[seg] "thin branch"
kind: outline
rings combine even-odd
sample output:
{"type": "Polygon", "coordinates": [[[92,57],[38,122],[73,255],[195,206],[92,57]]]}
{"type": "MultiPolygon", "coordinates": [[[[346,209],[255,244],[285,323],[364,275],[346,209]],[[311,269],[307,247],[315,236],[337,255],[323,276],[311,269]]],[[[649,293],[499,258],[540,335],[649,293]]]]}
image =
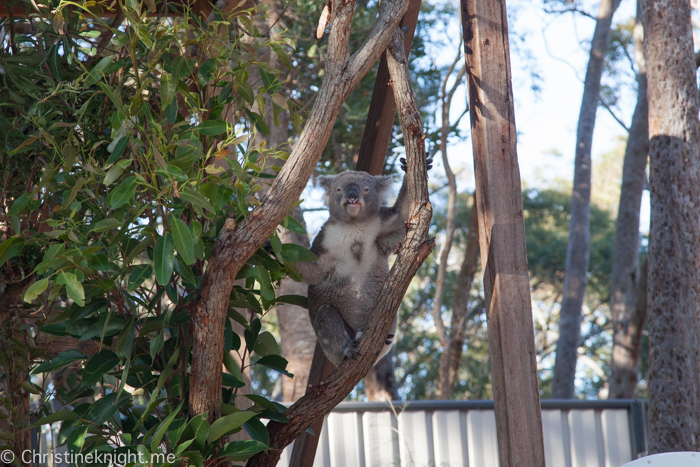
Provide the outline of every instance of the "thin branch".
{"type": "Polygon", "coordinates": [[[629,133],[629,127],[620,119],[617,116],[611,108],[603,99],[599,99],[600,104],[604,107],[617,122],[619,124],[629,133]]]}

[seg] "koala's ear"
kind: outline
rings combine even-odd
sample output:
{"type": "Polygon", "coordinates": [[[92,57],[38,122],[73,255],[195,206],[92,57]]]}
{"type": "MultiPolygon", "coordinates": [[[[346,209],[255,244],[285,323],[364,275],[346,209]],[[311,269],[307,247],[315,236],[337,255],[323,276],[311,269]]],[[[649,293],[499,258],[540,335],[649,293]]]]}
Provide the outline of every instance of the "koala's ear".
{"type": "Polygon", "coordinates": [[[376,190],[380,194],[387,191],[391,188],[392,182],[392,178],[389,176],[374,176],[376,190]]]}
{"type": "Polygon", "coordinates": [[[318,184],[327,192],[330,192],[335,176],[329,175],[325,176],[321,176],[317,177],[318,184]]]}

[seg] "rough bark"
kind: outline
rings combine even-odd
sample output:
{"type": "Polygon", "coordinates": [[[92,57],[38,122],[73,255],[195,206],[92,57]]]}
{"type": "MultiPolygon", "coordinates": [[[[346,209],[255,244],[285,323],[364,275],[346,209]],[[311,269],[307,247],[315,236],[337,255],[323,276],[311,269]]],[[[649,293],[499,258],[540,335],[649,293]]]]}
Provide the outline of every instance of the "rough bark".
{"type": "Polygon", "coordinates": [[[639,271],[639,234],[641,202],[646,173],[648,149],[648,112],[646,66],[643,53],[643,31],[640,12],[638,5],[637,23],[634,30],[635,44],[635,57],[638,67],[638,99],[633,116],[624,157],[623,174],[618,213],[611,279],[611,307],[613,322],[613,345],[611,371],[609,386],[609,398],[633,398],[636,389],[642,327],[634,325],[638,320],[636,303],[638,284],[641,278],[639,271]]]}
{"type": "Polygon", "coordinates": [[[571,213],[565,271],[563,298],[561,306],[559,330],[559,339],[557,344],[552,393],[553,398],[567,399],[574,397],[574,382],[580,334],[581,313],[586,287],[586,276],[588,268],[590,245],[590,231],[591,149],[605,57],[609,46],[609,37],[613,15],[621,0],[601,0],[589,57],[577,130],[573,190],[571,202],[571,213]]]}
{"type": "Polygon", "coordinates": [[[516,132],[509,50],[506,6],[504,1],[482,0],[461,0],[461,9],[469,94],[472,141],[473,145],[481,258],[488,323],[489,352],[491,364],[500,467],[541,467],[545,465],[544,447],[535,355],[534,334],[523,215],[522,195],[516,145],[516,132]]]}
{"type": "Polygon", "coordinates": [[[465,337],[465,326],[470,317],[468,310],[469,295],[478,266],[479,248],[478,216],[476,206],[476,197],[474,196],[473,208],[471,213],[465,254],[455,286],[453,305],[453,312],[449,334],[449,339],[447,347],[441,354],[437,396],[446,400],[451,399],[458,373],[465,337]]]}
{"type": "Polygon", "coordinates": [[[283,448],[296,438],[314,421],[322,417],[347,396],[353,388],[372,366],[380,352],[397,309],[413,276],[432,249],[433,243],[427,236],[432,211],[428,198],[426,166],[422,124],[411,87],[403,45],[403,35],[397,27],[389,47],[388,64],[397,101],[408,161],[407,179],[410,211],[406,235],[375,307],[376,312],[371,317],[359,345],[362,356],[358,359],[345,361],[322,383],[311,388],[309,392],[285,412],[288,423],[271,422],[268,426],[270,445],[276,447],[265,453],[260,453],[249,460],[247,466],[271,466],[276,464],[283,448]]]}
{"type": "Polygon", "coordinates": [[[693,52],[690,3],[683,0],[643,0],[644,47],[647,62],[650,151],[651,223],[649,249],[649,330],[650,348],[649,387],[649,453],[698,450],[700,440],[699,413],[698,361],[700,273],[700,156],[698,124],[697,90],[693,52]]]}
{"type": "Polygon", "coordinates": [[[2,360],[3,364],[0,368],[0,391],[3,395],[4,403],[0,408],[0,429],[7,440],[4,444],[9,445],[15,456],[19,465],[30,465],[22,461],[20,454],[31,448],[30,431],[25,429],[29,422],[30,400],[30,394],[25,387],[30,381],[28,355],[17,350],[16,346],[22,346],[26,349],[30,348],[28,334],[26,330],[24,320],[17,311],[21,302],[23,292],[34,280],[27,282],[20,294],[16,295],[17,289],[22,287],[23,281],[18,284],[8,284],[0,299],[4,301],[8,314],[3,317],[3,328],[0,337],[0,351],[3,355],[2,360]],[[8,302],[10,296],[14,299],[12,303],[8,302]],[[6,438],[11,435],[11,439],[6,438]]]}
{"type": "Polygon", "coordinates": [[[205,273],[199,299],[192,308],[193,320],[193,352],[191,372],[190,413],[197,414],[207,412],[211,421],[220,416],[221,396],[221,371],[223,359],[223,324],[227,312],[228,300],[236,275],[245,262],[264,242],[287,214],[299,197],[315,166],[327,141],[341,105],[351,91],[376,61],[388,43],[394,30],[406,9],[406,4],[399,0],[382,2],[378,18],[365,43],[351,56],[348,49],[350,26],[354,10],[354,2],[334,0],[331,32],[329,36],[324,80],[304,129],[287,161],[259,206],[249,213],[238,226],[232,218],[227,219],[220,231],[205,273]]]}

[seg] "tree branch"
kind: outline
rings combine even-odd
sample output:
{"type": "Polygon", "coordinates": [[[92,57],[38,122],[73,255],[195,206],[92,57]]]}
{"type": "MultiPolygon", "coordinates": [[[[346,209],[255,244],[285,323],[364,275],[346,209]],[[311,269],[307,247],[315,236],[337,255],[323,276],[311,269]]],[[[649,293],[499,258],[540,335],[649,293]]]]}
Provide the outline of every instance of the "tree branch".
{"type": "Polygon", "coordinates": [[[359,348],[362,356],[354,360],[346,360],[322,383],[312,387],[308,393],[286,411],[287,423],[270,422],[267,427],[270,435],[270,445],[275,447],[266,454],[261,453],[248,460],[248,467],[271,466],[276,464],[283,449],[308,427],[314,421],[325,415],[344,399],[374,364],[380,352],[399,305],[412,278],[435,244],[428,236],[429,223],[432,216],[432,209],[428,198],[426,166],[422,124],[410,83],[407,61],[405,57],[402,33],[397,28],[389,46],[388,63],[406,146],[408,195],[410,211],[406,235],[390,273],[386,280],[372,316],[360,341],[359,348]]]}

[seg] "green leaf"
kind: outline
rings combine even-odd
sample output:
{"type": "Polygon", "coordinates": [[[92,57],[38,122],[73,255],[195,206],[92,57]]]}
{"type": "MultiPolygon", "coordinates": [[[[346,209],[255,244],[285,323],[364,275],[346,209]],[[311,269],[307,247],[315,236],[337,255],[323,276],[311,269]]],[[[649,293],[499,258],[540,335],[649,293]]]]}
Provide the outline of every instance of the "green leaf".
{"type": "Polygon", "coordinates": [[[68,449],[71,453],[78,453],[82,448],[84,444],[87,431],[88,427],[87,425],[82,425],[75,428],[68,436],[66,440],[66,444],[68,449]]]}
{"type": "Polygon", "coordinates": [[[211,80],[211,75],[216,68],[217,64],[216,60],[214,58],[210,58],[200,65],[198,72],[200,79],[204,81],[204,85],[211,80]]]}
{"type": "Polygon", "coordinates": [[[0,266],[4,265],[4,263],[13,257],[20,253],[23,247],[26,242],[22,237],[15,236],[8,239],[0,245],[0,266]]]}
{"type": "Polygon", "coordinates": [[[172,274],[174,263],[175,245],[174,247],[173,237],[170,233],[166,233],[165,235],[159,238],[156,242],[154,250],[154,259],[156,278],[160,285],[166,285],[170,280],[172,274]]]}
{"type": "Polygon", "coordinates": [[[116,209],[127,203],[134,196],[137,186],[137,177],[131,176],[126,179],[113,190],[111,194],[111,201],[110,205],[112,209],[116,209]]]}
{"type": "Polygon", "coordinates": [[[226,434],[241,427],[244,423],[256,415],[254,412],[249,412],[240,412],[225,416],[215,421],[212,425],[207,438],[207,442],[211,443],[226,434]]]}
{"type": "Polygon", "coordinates": [[[202,134],[208,136],[217,136],[226,133],[228,127],[227,123],[222,121],[216,120],[208,120],[201,123],[197,126],[197,130],[202,134]]]}
{"type": "MultiPolygon", "coordinates": [[[[121,176],[125,169],[125,165],[118,163],[109,169],[105,175],[103,182],[104,186],[108,186],[116,180],[121,176]]],[[[130,162],[129,158],[119,162],[130,162]]]]}
{"type": "Polygon", "coordinates": [[[199,193],[190,191],[180,190],[180,198],[185,201],[192,203],[194,205],[207,210],[212,213],[216,213],[216,210],[206,198],[199,193]]]}
{"type": "Polygon", "coordinates": [[[121,332],[117,341],[116,350],[116,354],[121,358],[129,358],[131,353],[132,346],[134,341],[135,333],[135,321],[136,320],[132,319],[121,332]]]}
{"type": "Polygon", "coordinates": [[[176,410],[170,413],[160,424],[153,436],[151,444],[151,451],[155,453],[163,438],[166,433],[168,428],[182,407],[183,403],[180,403],[176,410]]]}
{"type": "Polygon", "coordinates": [[[259,334],[257,338],[254,350],[257,354],[262,356],[273,355],[280,355],[280,349],[273,335],[269,332],[266,331],[259,334]]]}
{"type": "Polygon", "coordinates": [[[302,246],[291,243],[287,244],[283,244],[282,249],[283,258],[287,261],[292,262],[308,262],[316,260],[316,255],[308,249],[302,246]]]}
{"type": "Polygon", "coordinates": [[[239,461],[246,460],[256,454],[269,449],[268,445],[257,440],[247,440],[245,441],[234,441],[223,446],[223,448],[217,453],[217,457],[224,457],[239,461]]]}
{"type": "Polygon", "coordinates": [[[98,426],[99,426],[110,420],[119,409],[130,400],[131,396],[130,394],[124,394],[121,398],[117,399],[117,393],[113,392],[97,400],[89,409],[84,418],[98,426]]]}
{"type": "Polygon", "coordinates": [[[295,305],[304,308],[308,308],[308,298],[304,296],[300,295],[283,295],[276,297],[276,303],[285,303],[295,305]]]}
{"type": "Polygon", "coordinates": [[[33,193],[24,193],[15,200],[12,205],[7,214],[9,217],[16,215],[21,211],[28,205],[32,198],[33,193]]]}
{"type": "Polygon", "coordinates": [[[78,280],[75,274],[67,272],[61,272],[57,279],[57,283],[65,284],[67,295],[76,303],[80,306],[85,306],[85,296],[84,289],[82,285],[78,280]]]}
{"type": "Polygon", "coordinates": [[[101,59],[92,69],[89,73],[85,81],[85,86],[89,87],[99,81],[105,76],[104,71],[107,66],[110,65],[116,56],[115,55],[111,55],[101,59]]]}
{"type": "Polygon", "coordinates": [[[47,424],[51,424],[55,422],[61,421],[72,420],[76,420],[80,419],[80,415],[72,411],[64,410],[62,411],[53,413],[46,416],[38,420],[27,428],[32,429],[47,424]]]}
{"type": "Polygon", "coordinates": [[[186,458],[190,460],[190,464],[195,466],[196,467],[203,467],[203,458],[201,453],[197,451],[187,451],[189,452],[184,452],[181,457],[182,457],[186,458]]]}
{"type": "Polygon", "coordinates": [[[36,374],[49,372],[63,367],[71,362],[86,358],[82,351],[75,349],[69,349],[61,353],[50,361],[41,364],[31,372],[32,375],[36,374]]]}
{"type": "Polygon", "coordinates": [[[180,438],[180,443],[189,440],[193,440],[200,449],[204,448],[209,432],[210,426],[206,418],[206,413],[193,417],[187,425],[180,438]]]}
{"type": "Polygon", "coordinates": [[[172,234],[177,251],[188,266],[193,264],[195,262],[194,247],[194,238],[193,238],[190,230],[185,222],[180,219],[175,217],[171,217],[170,226],[170,230],[172,234]]]}
{"type": "Polygon", "coordinates": [[[268,355],[259,359],[255,364],[262,365],[272,369],[289,377],[293,377],[293,375],[286,371],[286,367],[288,363],[286,359],[278,355],[268,355]]]}
{"type": "Polygon", "coordinates": [[[302,225],[302,224],[297,221],[294,217],[290,216],[286,216],[282,223],[283,227],[293,232],[302,234],[306,234],[306,231],[302,225]]]}
{"type": "Polygon", "coordinates": [[[35,282],[27,289],[24,295],[24,301],[29,303],[36,299],[38,295],[39,295],[47,288],[48,284],[48,277],[35,282]]]}
{"type": "Polygon", "coordinates": [[[265,425],[257,418],[252,418],[246,422],[243,426],[246,432],[250,435],[252,439],[260,442],[266,445],[269,445],[269,434],[267,430],[265,425]]]}
{"type": "Polygon", "coordinates": [[[50,261],[56,258],[59,254],[61,252],[65,249],[65,244],[60,243],[58,244],[54,244],[49,247],[46,251],[42,259],[42,263],[50,261]]]}
{"type": "Polygon", "coordinates": [[[89,386],[95,383],[106,373],[119,364],[120,360],[114,352],[108,349],[103,349],[92,357],[91,357],[85,365],[83,372],[83,385],[89,386]]]}
{"type": "Polygon", "coordinates": [[[224,352],[223,358],[223,362],[224,366],[229,373],[228,374],[224,373],[224,377],[229,377],[234,381],[230,381],[227,385],[230,387],[243,387],[245,384],[245,382],[240,369],[238,365],[232,357],[229,352],[224,352]]]}
{"type": "Polygon", "coordinates": [[[120,159],[126,148],[127,144],[129,141],[129,136],[120,136],[114,145],[114,148],[111,155],[107,161],[108,164],[111,164],[115,162],[120,159]]]}
{"type": "Polygon", "coordinates": [[[264,299],[270,301],[274,301],[275,297],[275,293],[270,278],[269,271],[264,268],[260,267],[256,267],[257,277],[259,282],[261,286],[261,294],[264,299]]]}
{"type": "Polygon", "coordinates": [[[97,232],[102,232],[116,228],[118,228],[123,222],[113,218],[111,218],[101,220],[94,224],[90,231],[97,232]]]}
{"type": "Polygon", "coordinates": [[[150,354],[153,361],[156,355],[162,348],[164,344],[164,332],[160,331],[156,336],[156,337],[150,340],[149,346],[150,354]]]}
{"type": "Polygon", "coordinates": [[[127,288],[128,291],[131,292],[135,291],[142,283],[152,275],[153,271],[151,264],[142,264],[134,267],[132,271],[129,276],[129,284],[127,288]]]}
{"type": "Polygon", "coordinates": [[[175,96],[176,88],[176,83],[171,74],[166,72],[163,72],[160,83],[161,89],[161,103],[163,108],[166,108],[173,100],[175,96]]]}

